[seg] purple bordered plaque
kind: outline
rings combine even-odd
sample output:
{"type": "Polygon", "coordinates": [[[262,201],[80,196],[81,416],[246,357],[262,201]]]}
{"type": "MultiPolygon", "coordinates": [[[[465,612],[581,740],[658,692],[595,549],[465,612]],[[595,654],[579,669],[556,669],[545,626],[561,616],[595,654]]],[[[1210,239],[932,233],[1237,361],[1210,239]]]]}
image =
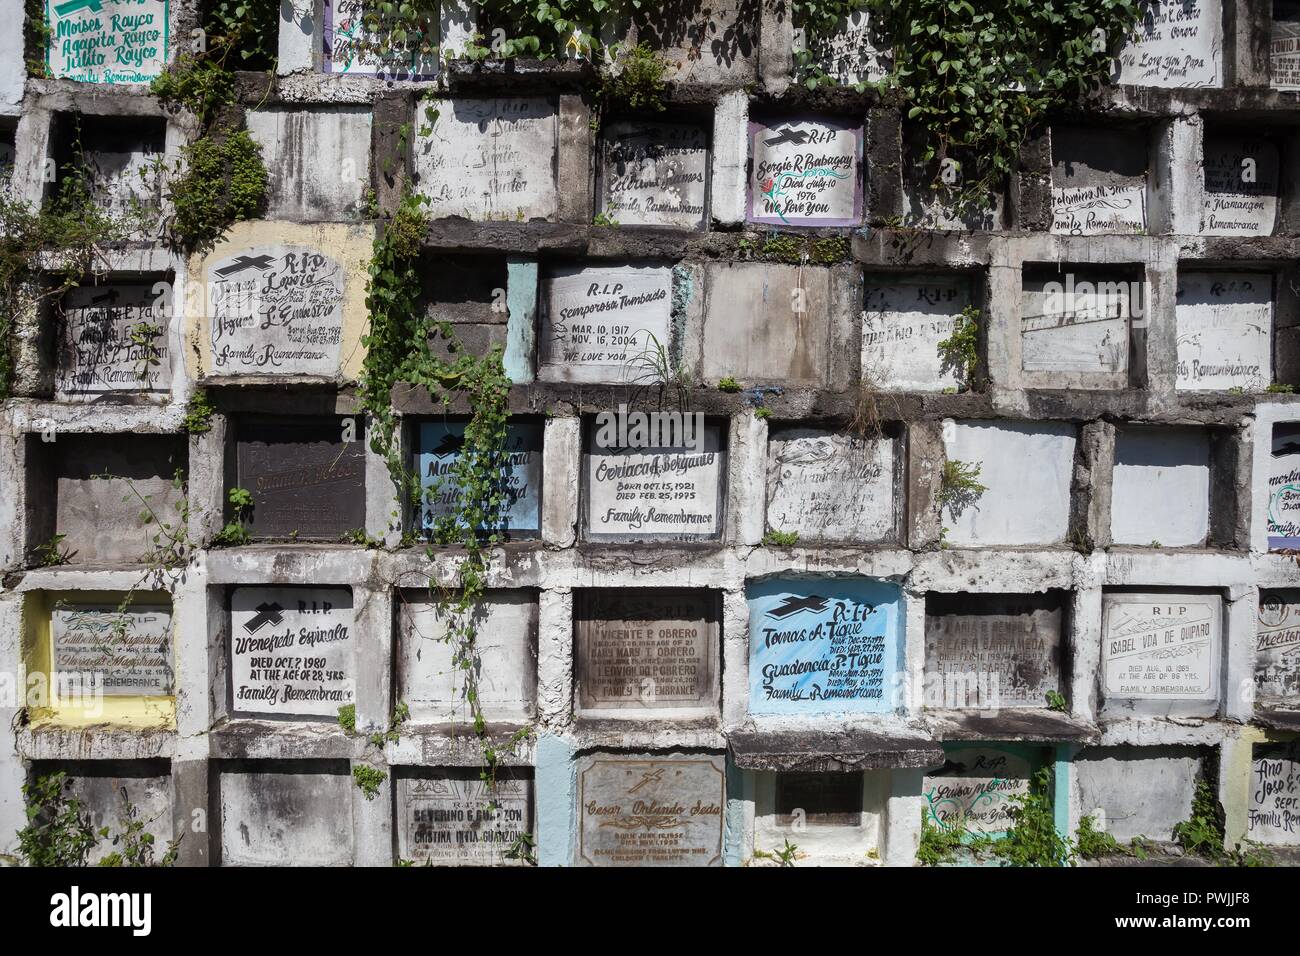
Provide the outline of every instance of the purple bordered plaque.
{"type": "MultiPolygon", "coordinates": [[[[418,48],[387,50],[381,55],[363,48],[362,41],[376,39],[365,31],[362,19],[368,5],[367,0],[324,0],[322,42],[323,48],[322,71],[326,73],[381,77],[386,79],[429,80],[437,78],[438,68],[436,55],[421,57],[418,48]]],[[[438,31],[437,21],[428,24],[431,30],[438,31]]]]}
{"type": "Polygon", "coordinates": [[[750,164],[747,191],[746,221],[779,226],[857,226],[862,220],[862,181],[863,127],[832,118],[802,116],[775,121],[749,123],[750,164]]]}

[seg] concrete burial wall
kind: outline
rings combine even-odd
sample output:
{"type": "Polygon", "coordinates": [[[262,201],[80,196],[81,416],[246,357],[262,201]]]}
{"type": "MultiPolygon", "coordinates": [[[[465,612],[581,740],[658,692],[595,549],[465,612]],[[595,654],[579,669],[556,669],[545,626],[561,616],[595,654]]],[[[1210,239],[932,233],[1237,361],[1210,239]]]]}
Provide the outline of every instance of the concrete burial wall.
{"type": "MultiPolygon", "coordinates": [[[[241,76],[242,119],[263,151],[271,182],[264,216],[235,225],[211,252],[187,258],[147,236],[114,253],[109,273],[16,325],[14,390],[0,414],[0,860],[14,861],[26,782],[61,769],[104,825],[121,826],[123,794],[186,865],[390,865],[398,860],[479,865],[547,865],[760,865],[788,839],[802,864],[914,865],[922,824],[1004,834],[1013,800],[1047,766],[1058,828],[1071,835],[1085,816],[1120,840],[1168,844],[1204,783],[1225,809],[1226,839],[1300,853],[1300,568],[1300,309],[1299,24],[1243,0],[1156,3],[1089,114],[1041,129],[986,215],[963,219],[930,191],[904,111],[880,94],[794,83],[793,51],[806,48],[847,85],[889,69],[863,16],[810,46],[776,2],[687,3],[669,19],[648,11],[609,34],[647,41],[670,59],[665,111],[598,110],[591,63],[472,64],[455,58],[476,28],[470,5],[446,0],[437,27],[443,55],[392,80],[331,31],[358,3],[283,4],[276,73],[241,76]],[[367,269],[376,232],[409,187],[431,215],[418,266],[421,303],[474,353],[500,345],[510,377],[509,524],[492,557],[474,660],[487,735],[504,755],[495,791],[486,789],[459,661],[429,584],[455,585],[457,556],[423,540],[456,497],[434,483],[454,465],[471,408],[398,389],[401,451],[429,493],[417,505],[399,498],[356,398],[368,330],[367,269]],[[155,574],[158,515],[199,543],[182,572],[155,574]],[[253,493],[250,544],[214,548],[233,487],[253,493]],[[977,363],[969,370],[943,349],[963,313],[979,317],[977,363]],[[124,341],[142,320],[161,326],[145,372],[124,341]],[[216,409],[207,432],[185,433],[186,403],[202,388],[216,409]],[[619,409],[690,430],[642,442],[619,409]],[[794,188],[785,173],[813,150],[826,173],[794,188]],[[372,800],[353,780],[362,767],[382,773],[372,800]],[[601,437],[602,413],[625,429],[601,437]]],[[[123,202],[152,156],[176,157],[197,124],[161,109],[146,85],[179,51],[197,12],[189,0],[145,0],[168,39],[125,69],[93,69],[49,50],[50,79],[25,75],[18,0],[0,0],[0,161],[13,194],[37,203],[76,113],[107,202],[123,202]]]]}

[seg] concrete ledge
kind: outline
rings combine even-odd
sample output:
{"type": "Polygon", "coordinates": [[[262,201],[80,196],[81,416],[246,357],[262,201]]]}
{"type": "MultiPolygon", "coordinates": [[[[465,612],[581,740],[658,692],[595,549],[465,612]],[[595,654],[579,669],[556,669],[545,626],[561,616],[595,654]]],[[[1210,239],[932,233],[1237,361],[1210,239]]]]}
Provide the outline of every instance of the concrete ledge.
{"type": "Polygon", "coordinates": [[[176,751],[176,732],[172,729],[150,729],[128,728],[102,724],[79,727],[64,727],[47,724],[22,728],[17,735],[16,746],[18,754],[25,760],[132,760],[171,759],[176,751]]]}
{"type": "Polygon", "coordinates": [[[743,770],[825,772],[844,772],[896,768],[925,768],[943,764],[943,749],[933,742],[920,737],[905,737],[859,731],[835,732],[803,731],[776,732],[740,731],[729,734],[729,745],[735,765],[743,770]]]}
{"type": "Polygon", "coordinates": [[[972,740],[1010,742],[1034,742],[1093,743],[1100,739],[1100,730],[1093,724],[1064,713],[1027,709],[1004,709],[992,714],[975,711],[926,711],[924,716],[935,739],[945,741],[972,740]]]}

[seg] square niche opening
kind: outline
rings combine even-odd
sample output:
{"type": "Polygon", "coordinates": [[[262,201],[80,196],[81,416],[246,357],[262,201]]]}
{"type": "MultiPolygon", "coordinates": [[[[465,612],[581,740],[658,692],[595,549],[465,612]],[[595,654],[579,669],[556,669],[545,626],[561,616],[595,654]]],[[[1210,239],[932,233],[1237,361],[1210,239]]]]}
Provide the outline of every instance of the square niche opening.
{"type": "Polygon", "coordinates": [[[773,428],[770,434],[767,469],[767,530],[798,534],[799,543],[891,543],[899,541],[902,513],[904,464],[898,427],[891,425],[878,437],[865,437],[848,430],[798,426],[773,428]]]}
{"type": "Polygon", "coordinates": [[[1095,829],[1109,834],[1121,843],[1129,843],[1137,838],[1160,843],[1172,843],[1174,826],[1189,819],[1198,781],[1213,779],[1213,761],[1208,750],[1193,747],[1167,746],[1149,747],[1120,746],[1116,747],[1086,747],[1075,756],[1071,766],[1080,815],[1092,817],[1095,829]]]}
{"type": "Polygon", "coordinates": [[[1112,491],[1111,537],[1115,544],[1169,547],[1199,547],[1205,545],[1211,534],[1212,440],[1209,430],[1195,427],[1123,426],[1116,431],[1112,491]]]}
{"type": "Polygon", "coordinates": [[[716,716],[719,707],[721,659],[720,642],[721,599],[718,592],[704,589],[585,589],[575,593],[574,610],[575,711],[579,717],[662,719],[716,716]]]}
{"type": "MultiPolygon", "coordinates": [[[[475,645],[474,689],[483,718],[491,723],[519,725],[536,713],[537,680],[538,593],[530,589],[488,589],[475,612],[478,633],[475,645]]],[[[440,725],[472,723],[473,715],[467,696],[469,689],[464,673],[452,662],[455,650],[447,618],[427,588],[398,590],[396,659],[397,697],[407,703],[413,723],[440,725]]]]}
{"type": "MultiPolygon", "coordinates": [[[[362,416],[304,416],[299,419],[248,417],[237,420],[233,433],[234,448],[226,451],[226,488],[244,488],[253,498],[252,511],[241,516],[252,538],[267,540],[341,541],[349,532],[366,528],[366,441],[362,416]]],[[[227,522],[238,516],[227,500],[227,522]]]]}
{"type": "Polygon", "coordinates": [[[153,837],[153,851],[155,863],[163,857],[172,841],[177,838],[173,807],[175,799],[170,763],[165,760],[137,760],[51,761],[41,760],[31,762],[28,780],[33,783],[56,773],[66,774],[65,794],[80,801],[83,815],[98,838],[86,858],[86,865],[97,866],[108,856],[121,851],[119,840],[125,833],[129,822],[143,823],[142,832],[153,837]],[[99,830],[106,827],[108,834],[99,837],[99,830]]]}
{"type": "Polygon", "coordinates": [[[172,273],[116,273],[104,280],[86,281],[66,291],[52,306],[54,389],[55,401],[162,402],[171,392],[170,322],[172,273]]]}
{"type": "Polygon", "coordinates": [[[1048,693],[1066,696],[1069,668],[1066,656],[1067,611],[1064,591],[1053,591],[1042,594],[1013,594],[931,593],[926,596],[925,656],[925,707],[950,710],[1011,708],[1031,710],[1048,710],[1048,693]]]}
{"type": "Polygon", "coordinates": [[[1070,126],[1053,126],[1050,132],[1052,164],[1051,181],[1052,233],[1064,235],[1146,234],[1153,211],[1148,193],[1150,131],[1144,127],[1129,128],[1070,126]]]}
{"type": "Polygon", "coordinates": [[[674,123],[638,117],[615,118],[602,123],[597,182],[598,211],[618,225],[654,226],[704,230],[708,222],[711,119],[701,117],[692,123],[679,121],[690,117],[674,116],[674,123]]]}
{"type": "Polygon", "coordinates": [[[756,775],[754,834],[754,851],[770,853],[781,851],[787,839],[798,846],[800,862],[821,863],[864,864],[879,859],[881,827],[885,814],[891,774],[885,770],[862,772],[761,772],[756,775]]]}
{"type": "Polygon", "coordinates": [[[8,192],[16,161],[16,144],[17,122],[16,118],[0,118],[0,191],[8,192]]]}
{"type": "Polygon", "coordinates": [[[30,702],[31,720],[73,726],[105,724],[143,728],[171,727],[175,722],[176,642],[171,597],[167,593],[141,590],[130,595],[113,591],[32,591],[24,594],[23,655],[28,675],[40,675],[45,699],[30,702]]]}
{"type": "Polygon", "coordinates": [[[452,254],[425,249],[420,256],[420,301],[425,313],[433,322],[447,322],[459,343],[454,343],[436,333],[430,336],[430,347],[435,356],[453,363],[462,354],[485,356],[496,346],[506,347],[509,315],[507,299],[508,267],[506,257],[492,254],[452,254]]]}
{"type": "Polygon", "coordinates": [[[399,768],[394,771],[397,826],[398,859],[422,865],[447,866],[526,866],[524,856],[515,852],[521,840],[533,833],[534,781],[531,769],[503,767],[496,772],[495,786],[489,788],[481,779],[477,768],[399,768]]]}
{"type": "Polygon", "coordinates": [[[1216,236],[1269,236],[1275,233],[1283,187],[1281,174],[1284,146],[1292,138],[1273,130],[1208,121],[1204,130],[1202,171],[1203,195],[1201,228],[1202,234],[1216,236]]]}
{"type": "Polygon", "coordinates": [[[105,565],[142,562],[160,547],[166,548],[170,534],[159,527],[164,521],[181,531],[189,446],[184,435],[62,433],[47,443],[39,433],[25,436],[28,466],[26,472],[28,510],[26,543],[29,563],[105,565]]]}
{"type": "Polygon", "coordinates": [[[158,214],[162,198],[161,182],[152,168],[166,153],[166,122],[162,117],[120,116],[62,113],[52,119],[49,154],[55,163],[57,180],[46,185],[47,197],[57,197],[68,169],[83,169],[93,198],[101,208],[115,215],[126,215],[138,208],[158,214]]]}
{"type": "Polygon", "coordinates": [[[1275,278],[1273,273],[1255,272],[1199,271],[1179,269],[1175,311],[1177,342],[1176,388],[1181,391],[1211,391],[1264,392],[1273,381],[1275,278]]]}
{"type": "Polygon", "coordinates": [[[713,542],[722,539],[727,475],[727,428],[724,420],[704,419],[702,432],[693,413],[678,416],[633,418],[650,414],[633,410],[626,419],[626,430],[620,430],[617,415],[604,422],[596,416],[585,420],[581,495],[580,499],[581,525],[585,541],[622,543],[648,541],[713,542]]]}
{"type": "Polygon", "coordinates": [[[355,786],[348,760],[222,760],[209,763],[210,822],[218,866],[352,866],[355,858],[352,809],[355,786]]]}
{"type": "MultiPolygon", "coordinates": [[[[984,299],[983,283],[978,276],[960,273],[892,274],[865,274],[862,321],[862,379],[864,387],[890,391],[946,392],[966,390],[976,386],[960,358],[940,348],[940,343],[951,338],[965,309],[979,308],[984,299]]],[[[977,367],[984,351],[985,336],[981,330],[977,347],[977,367]]]]}
{"type": "Polygon", "coordinates": [[[905,121],[903,128],[904,179],[903,186],[903,216],[907,225],[921,229],[978,231],[998,230],[1006,228],[1006,179],[1002,176],[988,195],[989,202],[985,205],[962,209],[954,206],[945,196],[945,190],[959,191],[964,181],[963,177],[974,171],[975,163],[973,156],[949,155],[941,164],[936,158],[927,163],[922,161],[927,145],[927,131],[920,124],[905,121]]]}
{"type": "MultiPolygon", "coordinates": [[[[457,514],[460,495],[455,473],[463,450],[465,429],[469,419],[463,416],[440,416],[427,418],[412,418],[406,423],[407,435],[405,447],[411,450],[409,465],[419,476],[420,498],[418,505],[408,505],[407,526],[420,537],[432,539],[440,522],[453,518],[457,514]]],[[[508,421],[503,455],[493,470],[503,497],[500,520],[494,527],[480,530],[496,532],[511,541],[540,538],[544,421],[538,418],[516,417],[508,421]]]]}
{"type": "Polygon", "coordinates": [[[1267,480],[1267,508],[1266,512],[1267,542],[1270,551],[1300,550],[1300,421],[1281,421],[1274,423],[1269,437],[1270,449],[1267,475],[1254,478],[1256,482],[1267,480]]]}
{"type": "Polygon", "coordinates": [[[1084,388],[1117,389],[1146,387],[1146,317],[1150,308],[1150,288],[1141,265],[1119,265],[1103,267],[1026,263],[1022,275],[1020,362],[1025,387],[1045,389],[1084,388]]]}

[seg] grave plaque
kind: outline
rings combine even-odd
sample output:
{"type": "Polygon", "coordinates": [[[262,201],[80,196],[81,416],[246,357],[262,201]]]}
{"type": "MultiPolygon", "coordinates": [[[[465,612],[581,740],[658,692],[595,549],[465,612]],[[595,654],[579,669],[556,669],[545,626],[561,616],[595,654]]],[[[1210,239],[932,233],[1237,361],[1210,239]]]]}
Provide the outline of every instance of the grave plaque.
{"type": "Polygon", "coordinates": [[[1146,183],[1129,183],[1117,182],[1078,186],[1052,185],[1053,233],[1071,235],[1095,235],[1111,233],[1136,234],[1146,230],[1146,183]]]}
{"type": "Polygon", "coordinates": [[[1284,422],[1273,425],[1269,476],[1269,494],[1267,518],[1268,547],[1272,550],[1285,550],[1300,549],[1300,422],[1284,422]]]}
{"type": "Polygon", "coordinates": [[[904,668],[902,645],[902,595],[900,586],[886,581],[829,578],[819,580],[775,579],[753,584],[748,588],[750,713],[754,715],[821,715],[855,713],[892,713],[904,668]]]}
{"type": "Polygon", "coordinates": [[[804,117],[788,120],[749,124],[752,163],[749,182],[749,222],[774,225],[831,226],[857,225],[862,219],[861,169],[862,127],[826,117],[804,117]]]}
{"type": "Polygon", "coordinates": [[[958,315],[971,303],[969,282],[958,277],[927,277],[923,279],[873,282],[869,279],[865,288],[862,342],[862,367],[876,387],[893,390],[940,391],[957,388],[963,383],[956,368],[941,355],[938,343],[952,336],[958,315]]]}
{"type": "Polygon", "coordinates": [[[1257,745],[1254,749],[1250,786],[1250,797],[1246,838],[1250,841],[1273,846],[1300,846],[1300,745],[1292,742],[1288,744],[1257,745]]]}
{"type": "Polygon", "coordinates": [[[412,30],[406,41],[396,44],[389,34],[382,37],[366,29],[363,19],[370,5],[364,0],[324,0],[323,73],[379,76],[391,79],[433,79],[438,73],[436,49],[422,54],[420,50],[427,35],[436,45],[439,29],[436,15],[424,18],[420,30],[412,30]]]}
{"type": "MultiPolygon", "coordinates": [[[[485,720],[520,723],[535,713],[538,604],[535,593],[525,590],[493,590],[488,591],[475,613],[478,631],[475,643],[475,689],[485,720]]],[[[399,610],[399,643],[397,648],[399,696],[408,703],[413,720],[428,723],[444,723],[471,718],[466,681],[453,662],[454,647],[448,632],[447,618],[424,592],[403,592],[399,610]]]]}
{"type": "Polygon", "coordinates": [[[1270,43],[1270,65],[1271,85],[1277,89],[1300,89],[1300,3],[1295,0],[1274,0],[1272,7],[1273,16],[1270,43]]]}
{"type": "Polygon", "coordinates": [[[1119,54],[1119,83],[1151,87],[1191,88],[1221,86],[1220,65],[1222,54],[1222,13],[1220,0],[1149,0],[1144,5],[1142,18],[1137,25],[1137,37],[1124,45],[1119,54]]]}
{"type": "Polygon", "coordinates": [[[1205,135],[1203,171],[1205,189],[1202,222],[1202,232],[1220,236],[1243,235],[1271,235],[1274,230],[1278,203],[1280,164],[1278,147],[1265,139],[1205,135]]]}
{"type": "Polygon", "coordinates": [[[52,669],[59,679],[75,682],[81,694],[101,693],[106,696],[171,696],[174,691],[174,672],[172,654],[171,609],[164,605],[153,605],[136,600],[123,609],[116,604],[60,604],[53,609],[51,617],[52,648],[52,669]]]}
{"type": "Polygon", "coordinates": [[[657,357],[659,350],[669,351],[672,304],[672,268],[642,265],[606,267],[567,266],[555,269],[542,279],[542,339],[540,343],[539,378],[544,381],[600,383],[652,384],[661,380],[657,357]]]}
{"type": "Polygon", "coordinates": [[[1179,276],[1176,304],[1177,350],[1177,388],[1188,390],[1224,390],[1240,388],[1250,391],[1263,391],[1272,380],[1271,358],[1273,313],[1273,283],[1271,275],[1255,273],[1184,273],[1179,276]]]}
{"type": "Polygon", "coordinates": [[[135,835],[137,842],[145,835],[152,836],[155,858],[161,857],[169,841],[174,839],[173,783],[168,763],[164,760],[117,761],[113,760],[89,760],[38,764],[33,766],[38,776],[56,770],[66,773],[66,794],[81,803],[81,815],[97,835],[105,827],[108,831],[89,851],[84,865],[98,866],[111,854],[121,852],[126,804],[130,805],[134,814],[132,822],[143,826],[135,835]]]}
{"type": "Polygon", "coordinates": [[[1051,231],[1056,234],[1089,235],[1112,233],[1133,234],[1145,231],[1147,224],[1146,202],[1148,156],[1146,131],[1141,129],[1121,130],[1074,126],[1054,126],[1051,130],[1053,167],[1051,185],[1052,217],[1051,231]]]}
{"type": "Polygon", "coordinates": [[[448,99],[431,104],[439,113],[438,119],[417,140],[415,162],[421,193],[429,199],[429,212],[434,218],[463,217],[473,220],[523,221],[555,218],[557,205],[556,176],[558,116],[554,102],[544,98],[448,99]]]}
{"type": "Polygon", "coordinates": [[[365,526],[365,439],[359,419],[313,418],[299,422],[249,423],[239,426],[237,450],[238,486],[249,490],[254,502],[249,530],[254,537],[337,540],[346,533],[365,526]],[[344,433],[351,421],[351,436],[344,433]]]}
{"type": "Polygon", "coordinates": [[[232,710],[242,716],[265,715],[336,719],[340,707],[355,703],[356,655],[358,643],[351,590],[344,588],[323,588],[235,587],[231,594],[231,662],[232,710]]]}
{"type": "Polygon", "coordinates": [[[931,823],[944,831],[963,830],[985,834],[1002,834],[1015,825],[1008,813],[1015,805],[1013,799],[1028,794],[1032,766],[1025,756],[998,748],[962,747],[946,751],[944,767],[926,774],[922,784],[926,815],[931,823]]]}
{"type": "MultiPolygon", "coordinates": [[[[137,209],[145,212],[158,209],[160,197],[158,178],[151,167],[163,155],[163,137],[144,130],[139,124],[126,124],[126,130],[102,132],[103,128],[100,124],[87,124],[82,135],[88,144],[81,155],[84,159],[90,194],[100,208],[115,216],[134,219],[137,209]]],[[[136,238],[152,238],[137,231],[136,238]]],[[[141,222],[142,231],[147,226],[141,222]]]]}
{"type": "Polygon", "coordinates": [[[635,448],[603,447],[592,436],[585,462],[586,537],[591,540],[668,540],[717,538],[721,533],[723,484],[725,473],[725,437],[721,425],[709,424],[697,438],[696,449],[684,446],[635,448]]]}
{"type": "Polygon", "coordinates": [[[401,817],[399,857],[420,864],[458,866],[486,866],[525,865],[524,855],[515,853],[523,837],[531,832],[531,806],[533,787],[531,779],[509,776],[502,770],[491,790],[479,778],[449,773],[397,777],[397,791],[401,817]]]}
{"type": "Polygon", "coordinates": [[[1103,685],[1106,698],[1124,700],[1185,701],[1213,701],[1218,699],[1218,663],[1221,647],[1221,600],[1217,596],[1198,594],[1106,594],[1103,603],[1103,685]]]}
{"type": "MultiPolygon", "coordinates": [[[[507,436],[499,472],[504,500],[500,530],[508,534],[526,535],[540,531],[539,510],[542,473],[543,426],[539,423],[512,423],[507,426],[507,436]]],[[[433,530],[439,520],[456,514],[460,497],[454,474],[464,441],[465,423],[437,420],[419,424],[416,460],[421,486],[418,527],[426,531],[433,530]]]]}
{"type": "Polygon", "coordinates": [[[811,428],[789,428],[774,432],[770,441],[767,477],[767,525],[770,530],[798,532],[800,542],[886,542],[897,539],[895,441],[891,438],[872,439],[811,428]]]}
{"type": "Polygon", "coordinates": [[[949,708],[1045,708],[1047,691],[1061,692],[1062,646],[1062,612],[1060,599],[1049,595],[931,595],[927,600],[925,639],[925,685],[927,706],[949,708]]]}
{"type": "Polygon", "coordinates": [[[577,863],[586,866],[721,866],[725,802],[725,773],[723,756],[616,756],[599,754],[586,757],[578,764],[578,834],[577,863]]]}
{"type": "Polygon", "coordinates": [[[220,260],[210,270],[208,279],[213,311],[210,324],[211,348],[211,373],[215,376],[291,374],[335,377],[339,373],[343,322],[344,273],[340,263],[316,250],[302,246],[286,245],[250,248],[220,260]]]}
{"type": "Polygon", "coordinates": [[[57,401],[102,395],[167,394],[170,384],[168,319],[166,307],[152,283],[124,283],[102,286],[79,286],[68,291],[62,300],[55,395],[57,401]]]}
{"type": "Polygon", "coordinates": [[[1256,698],[1260,701],[1300,704],[1300,601],[1296,592],[1266,591],[1261,593],[1256,638],[1255,677],[1256,698]]]}
{"type": "Polygon", "coordinates": [[[603,212],[621,225],[649,225],[701,229],[706,223],[705,209],[708,162],[707,136],[703,128],[676,124],[617,120],[604,126],[602,180],[603,212]]]}
{"type": "Polygon", "coordinates": [[[842,19],[836,31],[814,37],[808,50],[817,66],[841,86],[854,86],[858,84],[875,82],[886,76],[892,67],[892,57],[888,49],[881,50],[876,47],[868,12],[856,11],[842,19]]]}
{"type": "Polygon", "coordinates": [[[718,630],[717,597],[709,591],[681,589],[604,589],[583,592],[575,621],[575,642],[577,706],[580,711],[599,712],[715,709],[718,702],[718,630]]]}
{"type": "Polygon", "coordinates": [[[1021,335],[1022,369],[1027,372],[1066,372],[1118,376],[1127,374],[1129,364],[1129,338],[1130,320],[1142,308],[1141,284],[1118,278],[1076,281],[1072,273],[1063,279],[1042,280],[1025,276],[1022,297],[1021,335]]]}
{"type": "Polygon", "coordinates": [[[167,62],[169,37],[169,0],[45,0],[45,23],[50,27],[46,63],[54,77],[94,83],[148,83],[161,74],[167,62]]]}

